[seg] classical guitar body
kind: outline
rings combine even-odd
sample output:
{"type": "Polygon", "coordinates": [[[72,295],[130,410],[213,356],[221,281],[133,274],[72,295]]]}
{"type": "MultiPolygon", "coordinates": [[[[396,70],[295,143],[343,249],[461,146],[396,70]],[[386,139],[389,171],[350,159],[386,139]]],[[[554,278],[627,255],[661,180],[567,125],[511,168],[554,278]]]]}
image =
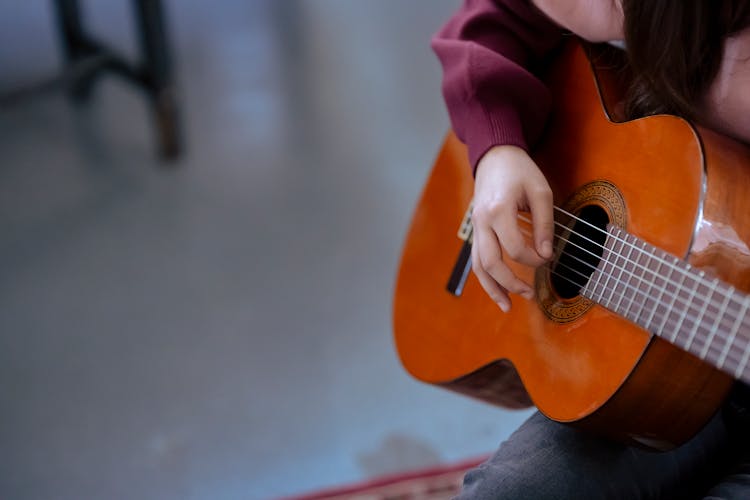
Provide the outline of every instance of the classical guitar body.
{"type": "MultiPolygon", "coordinates": [[[[656,329],[662,309],[657,306],[647,315],[651,302],[643,292],[670,291],[671,284],[646,284],[644,271],[605,305],[566,284],[555,274],[555,265],[535,270],[509,262],[515,273],[535,285],[537,297],[532,302],[516,296],[510,313],[505,314],[489,299],[471,272],[457,289],[450,275],[461,269],[460,256],[467,243],[457,236],[472,198],[473,182],[465,148],[452,133],[448,135],[415,211],[403,251],[394,304],[395,344],[404,367],[417,379],[506,407],[534,406],[556,421],[578,425],[626,442],[661,450],[679,445],[696,433],[716,413],[736,377],[724,366],[734,351],[718,347],[712,363],[669,342],[670,332],[658,337],[627,317],[631,315],[656,329]],[[616,305],[626,313],[612,312],[616,305]]],[[[594,72],[582,46],[570,43],[547,78],[556,106],[541,147],[533,155],[552,186],[556,205],[574,215],[590,214],[602,227],[617,226],[641,246],[650,245],[701,269],[699,276],[717,288],[716,277],[733,293],[750,290],[750,226],[744,220],[750,211],[746,187],[750,185],[750,156],[744,146],[671,116],[655,116],[618,124],[610,119],[603,102],[602,77],[594,72]]],[[[693,335],[686,344],[696,353],[709,352],[708,342],[724,338],[722,333],[710,332],[703,348],[695,349],[697,325],[691,328],[689,309],[665,324],[680,323],[693,335]]],[[[744,315],[735,321],[715,320],[715,326],[735,325],[733,336],[747,344],[744,315]]],[[[673,303],[707,293],[696,284],[697,290],[671,299],[673,303]]],[[[719,307],[708,302],[695,308],[702,314],[719,312],[719,307]]],[[[558,257],[564,243],[557,244],[558,257]]]]}

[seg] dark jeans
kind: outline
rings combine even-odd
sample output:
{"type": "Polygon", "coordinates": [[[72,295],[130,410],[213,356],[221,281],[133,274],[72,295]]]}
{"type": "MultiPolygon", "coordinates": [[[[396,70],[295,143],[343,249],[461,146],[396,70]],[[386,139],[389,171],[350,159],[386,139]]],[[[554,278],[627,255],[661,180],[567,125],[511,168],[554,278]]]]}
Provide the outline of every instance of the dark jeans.
{"type": "Polygon", "coordinates": [[[537,411],[484,463],[466,474],[459,500],[520,499],[538,500],[551,499],[687,499],[750,499],[750,422],[746,421],[746,394],[740,394],[729,402],[700,433],[687,443],[672,451],[663,453],[651,452],[602,440],[566,425],[549,420],[537,411]]]}

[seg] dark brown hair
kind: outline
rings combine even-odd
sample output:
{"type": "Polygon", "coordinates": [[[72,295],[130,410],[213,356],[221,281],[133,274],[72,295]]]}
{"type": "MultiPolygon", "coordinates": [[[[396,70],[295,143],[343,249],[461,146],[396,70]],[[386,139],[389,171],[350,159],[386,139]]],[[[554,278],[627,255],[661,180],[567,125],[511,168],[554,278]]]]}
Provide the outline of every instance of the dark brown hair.
{"type": "Polygon", "coordinates": [[[632,117],[660,113],[676,114],[688,118],[694,118],[701,99],[716,76],[723,57],[724,40],[750,24],[750,0],[622,0],[625,39],[629,63],[635,76],[630,93],[626,113],[632,117]]]}

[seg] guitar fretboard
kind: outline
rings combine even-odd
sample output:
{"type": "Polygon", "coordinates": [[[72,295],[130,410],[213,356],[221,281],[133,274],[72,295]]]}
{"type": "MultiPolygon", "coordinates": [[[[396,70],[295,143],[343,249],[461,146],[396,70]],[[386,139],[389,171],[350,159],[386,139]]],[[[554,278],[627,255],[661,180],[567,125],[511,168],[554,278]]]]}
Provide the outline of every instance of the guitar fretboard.
{"type": "Polygon", "coordinates": [[[750,305],[750,296],[743,293],[683,261],[639,239],[617,227],[609,225],[601,261],[580,294],[601,305],[682,349],[691,353],[738,379],[750,383],[750,318],[747,313],[750,305]]]}

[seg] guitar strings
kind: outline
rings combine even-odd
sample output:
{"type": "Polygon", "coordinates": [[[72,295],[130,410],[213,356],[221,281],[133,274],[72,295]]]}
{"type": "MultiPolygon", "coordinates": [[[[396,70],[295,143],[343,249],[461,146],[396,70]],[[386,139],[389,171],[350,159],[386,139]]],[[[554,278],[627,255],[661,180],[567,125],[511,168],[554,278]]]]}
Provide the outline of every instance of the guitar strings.
{"type": "MultiPolygon", "coordinates": [[[[750,343],[747,338],[739,337],[745,344],[745,350],[736,343],[730,347],[725,359],[733,362],[739,365],[744,364],[748,361],[742,361],[747,355],[750,343]],[[739,359],[732,354],[738,354],[739,359]]],[[[663,330],[668,326],[676,326],[670,323],[678,321],[677,319],[671,320],[671,313],[667,310],[665,315],[660,313],[657,305],[652,317],[663,320],[657,335],[663,337],[663,330]]],[[[551,273],[569,282],[580,288],[584,287],[586,283],[582,284],[574,280],[555,271],[551,266],[551,264],[547,264],[546,267],[551,273]]],[[[646,301],[650,296],[644,291],[627,283],[622,282],[625,286],[634,290],[636,295],[646,297],[646,301]]],[[[724,351],[714,344],[709,344],[704,356],[709,353],[720,354],[724,351]]],[[[557,265],[562,266],[588,280],[588,276],[562,262],[558,261],[557,265]]],[[[572,254],[563,252],[566,255],[596,270],[596,267],[572,254]]],[[[726,342],[730,337],[720,331],[716,331],[713,338],[718,338],[726,342]]],[[[572,244],[570,245],[579,246],[574,243],[570,242],[555,232],[555,237],[560,240],[572,244]]],[[[709,318],[720,324],[719,316],[712,314],[709,318]]],[[[616,292],[617,297],[621,299],[628,297],[623,292],[616,292]]],[[[689,309],[694,309],[691,303],[683,301],[687,305],[689,309]]],[[[676,340],[678,332],[676,331],[673,336],[672,343],[676,340]]],[[[700,324],[691,319],[694,328],[700,324]]],[[[522,230],[527,236],[531,236],[530,231],[522,230]]],[[[700,347],[706,348],[705,341],[700,347]]],[[[679,295],[673,295],[674,298],[680,298],[679,295]]],[[[613,277],[613,275],[602,274],[608,276],[613,277]]],[[[582,247],[578,247],[585,251],[582,247]]]]}
{"type": "MultiPolygon", "coordinates": [[[[733,362],[736,366],[745,365],[747,361],[742,362],[750,349],[750,339],[742,337],[738,339],[744,341],[745,348],[739,347],[739,342],[735,342],[730,348],[726,357],[725,361],[733,362]]],[[[653,332],[658,336],[664,338],[663,330],[667,327],[674,327],[679,320],[676,318],[672,319],[669,311],[665,311],[666,314],[661,314],[657,308],[653,316],[654,318],[661,319],[663,324],[660,329],[660,332],[653,332]]],[[[720,354],[723,352],[722,348],[712,343],[706,344],[707,339],[702,343],[689,343],[684,347],[687,351],[692,344],[699,348],[703,348],[707,351],[701,355],[705,358],[709,354],[720,354]]],[[[581,283],[555,271],[549,264],[547,267],[551,273],[581,288],[581,283]]],[[[573,272],[582,276],[587,279],[586,275],[562,262],[558,262],[558,266],[562,266],[573,272]]],[[[728,336],[718,332],[713,338],[717,338],[726,342],[728,340],[728,336]]],[[[628,298],[624,293],[616,292],[617,297],[622,298],[628,298]]],[[[637,293],[644,295],[648,298],[648,296],[645,292],[638,290],[637,293]]],[[[693,320],[693,328],[701,325],[693,320]]],[[[641,310],[636,317],[636,320],[630,320],[636,322],[642,312],[641,310]]],[[[676,342],[677,334],[675,334],[671,343],[676,342]]],[[[627,314],[623,317],[630,319],[627,314]]]]}
{"type": "MultiPolygon", "coordinates": [[[[552,207],[559,212],[600,232],[610,236],[615,240],[623,243],[623,247],[621,251],[626,247],[641,251],[636,245],[605,230],[557,206],[552,207]]],[[[683,274],[684,277],[689,277],[698,283],[705,286],[711,286],[710,281],[705,279],[702,275],[697,277],[689,273],[688,270],[680,268],[673,263],[651,252],[650,256],[662,264],[666,264],[672,271],[676,270],[683,274]]],[[[618,257],[622,257],[625,261],[635,264],[635,266],[655,274],[655,272],[637,262],[618,254],[618,257]]],[[[581,234],[577,233],[555,221],[555,223],[571,231],[571,233],[581,237],[587,240],[597,246],[604,248],[604,246],[593,241],[581,234]]],[[[743,300],[730,297],[730,299],[741,305],[743,300]]],[[[531,223],[530,219],[525,221],[531,223]]],[[[678,289],[681,285],[676,285],[678,289]]],[[[671,285],[676,282],[670,282],[671,285]]]]}
{"type": "MultiPolygon", "coordinates": [[[[678,270],[683,276],[682,283],[686,277],[690,277],[698,286],[702,285],[712,289],[710,304],[718,308],[723,308],[712,299],[716,295],[715,284],[705,279],[704,275],[694,276],[686,270],[676,266],[672,263],[652,253],[647,254],[659,262],[667,265],[671,270],[668,279],[636,261],[626,257],[620,253],[616,253],[610,249],[611,253],[618,257],[613,264],[614,269],[620,270],[620,279],[624,276],[638,278],[641,282],[645,281],[642,277],[638,277],[635,273],[617,265],[617,261],[621,259],[626,263],[634,264],[636,269],[641,269],[664,281],[666,291],[666,285],[672,285],[678,292],[686,290],[684,285],[671,279],[673,270],[678,270]]],[[[586,224],[618,241],[622,242],[629,247],[643,253],[640,248],[613,234],[609,233],[594,225],[562,209],[555,208],[569,216],[586,224]]],[[[735,287],[730,287],[726,310],[736,314],[743,309],[743,298],[739,299],[731,294],[735,287]],[[729,308],[729,301],[739,304],[739,308],[729,308]]],[[[606,250],[605,246],[594,241],[582,234],[557,221],[553,221],[555,225],[589,242],[595,247],[606,250]]],[[[602,258],[587,249],[559,236],[562,241],[571,244],[598,259],[602,258]]],[[[523,215],[518,215],[520,219],[530,224],[533,222],[523,215]]],[[[683,303],[687,303],[677,293],[673,295],[683,303]]],[[[609,279],[615,275],[605,275],[609,279]]]]}
{"type": "MultiPolygon", "coordinates": [[[[621,284],[628,288],[634,290],[636,294],[644,295],[648,298],[651,295],[637,287],[632,285],[628,282],[622,280],[623,274],[628,273],[630,277],[634,277],[638,278],[641,284],[652,285],[642,278],[630,273],[623,267],[613,264],[613,268],[620,271],[620,276],[616,278],[614,274],[601,272],[600,275],[609,279],[613,279],[616,284],[621,284]]],[[[679,303],[683,304],[689,310],[703,312],[703,316],[706,317],[706,313],[710,313],[709,319],[718,320],[720,316],[712,313],[707,306],[705,310],[696,304],[681,297],[679,293],[679,286],[675,286],[676,290],[672,292],[665,287],[664,291],[668,296],[672,298],[672,305],[679,303]]],[[[555,233],[554,235],[558,240],[571,245],[599,259],[599,256],[583,247],[555,233]]],[[[596,271],[597,267],[570,253],[563,252],[563,254],[576,260],[596,271]]],[[[716,309],[721,310],[722,306],[718,303],[711,300],[706,303],[715,307],[716,309]]],[[[586,283],[582,285],[577,283],[575,284],[581,288],[585,287],[586,283]]],[[[581,273],[577,273],[584,276],[588,282],[589,277],[587,277],[581,273]]],[[[567,227],[559,224],[559,226],[567,229],[567,227]]],[[[527,231],[526,236],[532,236],[527,231]]],[[[730,311],[734,313],[739,311],[730,311]]]]}
{"type": "MultiPolygon", "coordinates": [[[[679,302],[685,305],[690,309],[696,308],[700,312],[701,308],[680,296],[679,292],[685,289],[673,281],[668,280],[645,266],[639,265],[640,268],[650,271],[652,275],[663,280],[665,285],[663,295],[666,294],[673,299],[673,305],[679,302]],[[670,291],[666,286],[667,284],[674,285],[675,292],[670,291]]],[[[614,273],[606,273],[602,272],[601,275],[609,280],[611,277],[617,283],[623,284],[640,292],[638,288],[631,285],[626,281],[622,280],[623,277],[630,278],[637,278],[641,283],[651,286],[651,282],[647,282],[644,277],[640,277],[621,266],[616,263],[618,259],[614,262],[608,261],[612,266],[614,270],[620,270],[619,277],[615,278],[614,273]]],[[[555,232],[554,237],[565,243],[569,244],[598,259],[603,258],[586,248],[567,239],[555,232]]],[[[581,259],[570,253],[563,253],[566,255],[577,260],[583,264],[589,267],[595,272],[597,268],[594,265],[581,259]]],[[[716,295],[714,287],[708,304],[718,309],[722,309],[721,302],[715,302],[712,297],[716,295]]],[[[606,248],[578,233],[571,232],[601,248],[606,248]]],[[[612,252],[617,258],[621,257],[628,262],[634,263],[634,261],[626,259],[620,254],[612,252]]],[[[569,228],[557,222],[554,223],[565,230],[569,230],[569,228]]],[[[740,310],[732,310],[727,307],[726,310],[736,314],[740,310]]],[[[519,216],[528,223],[532,222],[522,216],[519,216]]],[[[532,236],[527,231],[526,236],[532,236]]],[[[717,318],[714,315],[712,319],[717,318]]]]}

